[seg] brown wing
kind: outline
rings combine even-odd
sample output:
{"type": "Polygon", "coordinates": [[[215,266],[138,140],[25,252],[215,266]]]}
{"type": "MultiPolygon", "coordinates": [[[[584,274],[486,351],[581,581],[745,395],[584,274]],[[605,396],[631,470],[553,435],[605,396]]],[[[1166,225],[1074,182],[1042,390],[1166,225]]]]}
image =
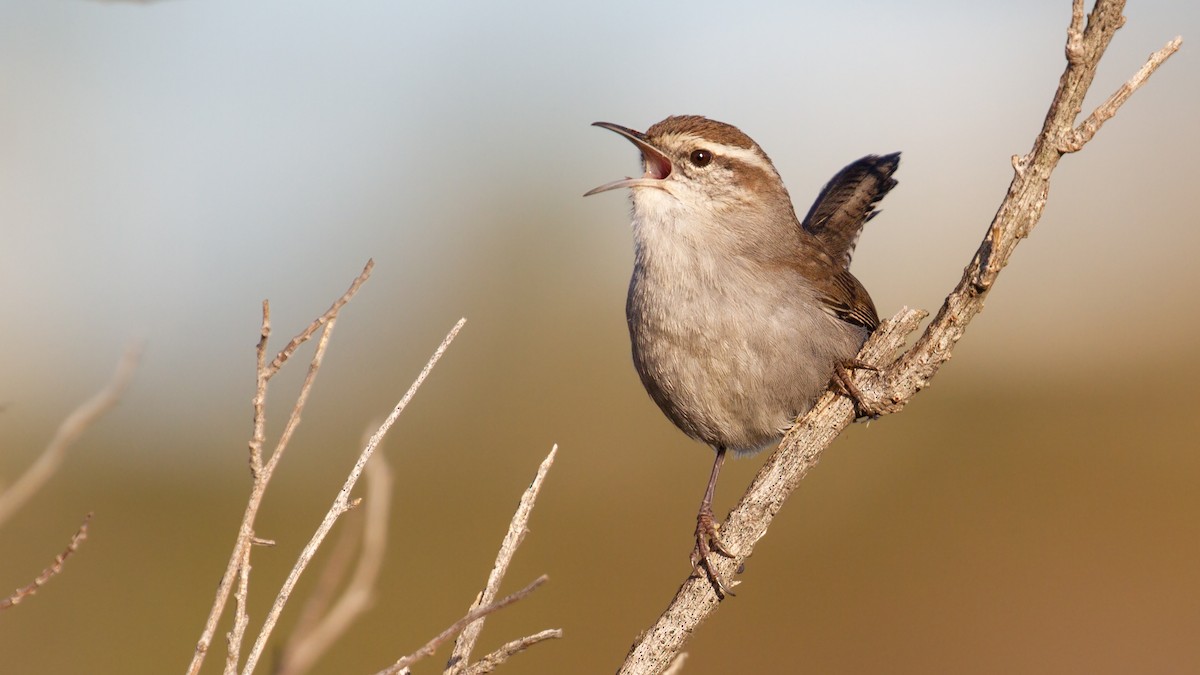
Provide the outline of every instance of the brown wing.
{"type": "Polygon", "coordinates": [[[864,327],[869,331],[874,331],[879,324],[877,312],[869,295],[861,283],[846,270],[842,270],[833,276],[830,284],[820,290],[823,294],[821,300],[832,313],[843,321],[864,327]]]}
{"type": "Polygon", "coordinates": [[[898,182],[891,176],[898,169],[900,152],[882,156],[868,155],[843,168],[823,188],[802,222],[802,227],[822,242],[827,250],[844,269],[848,269],[853,251],[865,223],[877,214],[875,206],[898,182]]]}

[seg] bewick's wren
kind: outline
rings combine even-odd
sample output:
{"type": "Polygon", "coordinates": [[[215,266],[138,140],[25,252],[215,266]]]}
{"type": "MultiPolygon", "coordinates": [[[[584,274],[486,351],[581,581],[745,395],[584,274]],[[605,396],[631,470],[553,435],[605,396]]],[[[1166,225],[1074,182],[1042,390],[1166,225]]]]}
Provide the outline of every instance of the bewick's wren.
{"type": "Polygon", "coordinates": [[[726,452],[752,453],[777,442],[794,419],[808,411],[838,370],[855,365],[856,353],[879,322],[873,302],[860,282],[849,271],[850,258],[864,223],[875,215],[874,205],[893,187],[900,154],[863,157],[840,171],[823,189],[803,221],[797,218],[787,190],[771,161],[759,145],[734,126],[697,116],[672,116],[641,132],[607,122],[594,124],[624,136],[641,150],[645,174],[596,187],[584,196],[626,187],[632,191],[635,261],[626,307],[634,364],[648,393],[672,422],[690,436],[715,448],[716,458],[697,518],[693,568],[704,562],[709,577],[723,594],[729,590],[707,562],[711,551],[731,556],[720,538],[710,503],[726,452]]]}

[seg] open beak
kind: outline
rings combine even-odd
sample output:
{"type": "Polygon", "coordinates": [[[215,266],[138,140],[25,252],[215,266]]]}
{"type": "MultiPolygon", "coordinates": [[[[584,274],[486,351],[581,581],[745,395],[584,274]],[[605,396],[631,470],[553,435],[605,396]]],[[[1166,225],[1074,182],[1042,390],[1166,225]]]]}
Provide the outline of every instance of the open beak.
{"type": "Polygon", "coordinates": [[[618,133],[633,143],[642,153],[645,166],[645,173],[642,177],[634,178],[629,177],[602,185],[586,192],[584,197],[614,189],[630,187],[663,187],[662,181],[672,173],[672,164],[669,158],[648,142],[644,133],[612,123],[602,122],[596,122],[592,125],[618,133]]]}

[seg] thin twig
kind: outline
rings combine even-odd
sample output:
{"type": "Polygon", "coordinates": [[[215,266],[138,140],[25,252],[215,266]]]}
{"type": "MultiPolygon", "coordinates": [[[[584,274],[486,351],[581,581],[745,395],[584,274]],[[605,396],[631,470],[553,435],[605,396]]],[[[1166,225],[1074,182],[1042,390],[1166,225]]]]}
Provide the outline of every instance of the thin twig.
{"type": "MultiPolygon", "coordinates": [[[[266,349],[271,330],[269,302],[264,301],[259,343],[256,347],[256,388],[252,403],[254,413],[252,437],[249,445],[252,488],[239,529],[237,538],[208,616],[187,671],[188,675],[196,675],[200,670],[235,582],[243,576],[238,573],[244,559],[248,565],[251,544],[258,541],[254,531],[256,517],[275,467],[286,446],[283,442],[277,446],[269,463],[264,466],[262,453],[265,437],[265,404],[269,381],[300,344],[308,340],[321,326],[325,327],[321,342],[312,361],[300,397],[289,420],[289,436],[299,422],[301,409],[320,365],[334,321],[339,311],[356,293],[369,277],[374,265],[373,260],[369,260],[360,274],[328,310],[294,338],[268,367],[266,360],[266,349]]],[[[240,614],[235,619],[235,625],[246,619],[240,614]]]]}
{"type": "MultiPolygon", "coordinates": [[[[1123,0],[1098,0],[1084,27],[1082,0],[1075,0],[1067,41],[1067,64],[1041,130],[1029,154],[1014,158],[1014,179],[979,248],[960,281],[915,345],[896,360],[907,334],[915,330],[924,314],[905,309],[873,334],[860,354],[862,360],[882,366],[879,372],[858,371],[853,379],[872,407],[889,412],[899,411],[940,370],[973,317],[981,311],[985,298],[1017,245],[1036,225],[1046,204],[1049,177],[1064,153],[1080,149],[1092,135],[1179,45],[1177,39],[1158,52],[1122,89],[1088,118],[1099,122],[1091,126],[1086,121],[1077,135],[1073,126],[1100,59],[1117,29],[1123,25],[1123,0]]],[[[784,502],[828,446],[854,418],[854,406],[847,398],[827,392],[807,415],[794,425],[722,525],[722,539],[737,555],[733,559],[713,558],[717,575],[731,580],[784,502]]],[[[618,673],[662,673],[703,620],[713,612],[721,601],[707,579],[688,578],[657,622],[639,637],[618,673]]]]}
{"type": "Polygon", "coordinates": [[[343,306],[348,303],[370,276],[374,266],[374,259],[369,259],[362,272],[352,283],[349,289],[333,303],[325,313],[289,342],[279,353],[267,368],[268,377],[273,376],[283,366],[293,353],[317,331],[323,324],[337,316],[343,306]]]}
{"type": "Polygon", "coordinates": [[[362,528],[354,528],[345,531],[362,532],[361,537],[349,537],[333,552],[343,561],[358,548],[356,542],[361,538],[363,543],[356,567],[350,581],[330,610],[325,612],[332,589],[343,576],[335,568],[345,563],[332,561],[327,565],[328,577],[324,573],[317,587],[322,591],[313,595],[311,610],[307,603],[302,617],[283,652],[276,675],[293,675],[306,672],[372,603],[372,594],[381,569],[386,546],[393,480],[392,471],[383,454],[375,454],[365,466],[365,511],[362,528]]]}
{"type": "MultiPolygon", "coordinates": [[[[355,521],[355,514],[351,513],[331,549],[314,585],[314,590],[308,595],[280,655],[272,675],[293,675],[304,671],[295,661],[294,652],[300,649],[305,639],[323,621],[343,584],[352,564],[359,556],[359,549],[363,535],[363,521],[361,516],[355,521]]],[[[372,461],[364,472],[369,487],[372,461]]],[[[368,493],[366,499],[369,504],[373,497],[368,493]]]]}
{"type": "Polygon", "coordinates": [[[0,611],[21,603],[26,598],[36,593],[51,578],[60,573],[67,558],[71,556],[82,542],[87,539],[88,526],[93,514],[88,512],[83,522],[71,538],[67,548],[56,556],[52,564],[41,572],[29,585],[18,589],[11,595],[0,601],[0,611]]]}
{"type": "Polygon", "coordinates": [[[247,542],[242,552],[242,559],[238,569],[239,581],[234,595],[235,601],[235,619],[233,628],[227,635],[227,654],[224,675],[236,675],[238,664],[240,660],[240,650],[249,621],[247,606],[249,578],[251,569],[250,560],[251,543],[247,542]]]}
{"type": "MultiPolygon", "coordinates": [[[[337,316],[333,315],[323,322],[324,327],[310,363],[308,371],[281,437],[270,457],[256,478],[252,498],[257,495],[259,504],[275,469],[283,455],[298,424],[326,352],[332,333],[337,321],[337,316]]],[[[244,614],[247,605],[239,603],[236,608],[235,625],[245,626],[249,619],[244,614]]],[[[238,577],[238,594],[244,594],[249,579],[248,574],[241,573],[238,577]]],[[[231,644],[231,650],[240,652],[241,641],[244,637],[244,632],[236,632],[231,635],[238,640],[238,644],[231,644]]],[[[252,547],[247,545],[244,549],[245,555],[241,564],[248,567],[252,547]]],[[[256,537],[250,536],[244,541],[252,543],[256,537]]]]}
{"type": "Polygon", "coordinates": [[[336,314],[327,318],[324,322],[324,328],[318,341],[317,346],[293,408],[277,443],[275,447],[263,468],[263,476],[270,477],[284,453],[301,421],[301,416],[313,387],[338,318],[336,314]]]}
{"type": "Polygon", "coordinates": [[[249,444],[252,480],[257,484],[263,471],[263,449],[265,441],[265,427],[266,423],[265,408],[267,390],[270,377],[266,367],[266,352],[271,331],[270,310],[269,301],[264,299],[262,306],[262,318],[260,330],[260,339],[256,346],[256,384],[255,395],[252,400],[253,410],[253,428],[251,440],[249,444]]]}
{"type": "Polygon", "coordinates": [[[1084,145],[1092,139],[1101,126],[1115,115],[1117,111],[1134,92],[1172,55],[1182,46],[1182,38],[1178,36],[1161,49],[1151,54],[1147,62],[1125,83],[1120,87],[1102,104],[1095,109],[1073,132],[1061,148],[1064,152],[1076,152],[1082,149],[1084,145]]]}
{"type": "MultiPolygon", "coordinates": [[[[289,652],[294,651],[325,617],[350,569],[352,563],[359,558],[359,550],[365,524],[361,517],[356,521],[349,521],[355,516],[352,512],[333,545],[312,591],[306,599],[284,648],[274,675],[283,675],[289,671],[291,658],[289,652]]],[[[369,505],[374,498],[370,493],[373,459],[364,472],[367,481],[366,500],[369,505]]]]}
{"type": "MultiPolygon", "coordinates": [[[[471,607],[476,608],[488,604],[496,597],[500,585],[516,552],[528,531],[528,522],[539,492],[549,470],[553,464],[557,453],[558,447],[556,443],[539,467],[534,479],[523,494],[500,548],[484,589],[471,607]]],[[[468,626],[457,639],[444,675],[459,675],[468,664],[470,653],[474,647],[482,630],[484,623],[482,619],[468,626]]]]}
{"type": "Polygon", "coordinates": [[[548,629],[507,643],[496,650],[486,655],[463,671],[464,675],[483,675],[492,671],[509,660],[513,656],[540,642],[550,639],[561,639],[564,632],[560,629],[548,629]]]}
{"type": "Polygon", "coordinates": [[[403,397],[364,448],[326,515],[301,553],[275,599],[263,625],[248,656],[242,672],[247,675],[253,672],[280,615],[299,579],[319,547],[339,517],[352,507],[349,496],[368,461],[388,431],[405,408],[465,323],[465,319],[460,319],[450,331],[403,397]]]}
{"type": "Polygon", "coordinates": [[[54,437],[30,467],[10,486],[0,493],[0,526],[31,498],[60,466],[68,449],[95,421],[116,404],[129,384],[140,359],[142,345],[134,343],[127,347],[108,383],[99,391],[73,411],[59,426],[54,437]]]}
{"type": "Polygon", "coordinates": [[[433,654],[438,647],[469,624],[477,620],[506,607],[528,596],[549,578],[545,575],[541,575],[526,587],[493,603],[473,609],[429,641],[415,652],[402,658],[392,665],[380,671],[375,675],[396,675],[414,663],[433,654]]]}

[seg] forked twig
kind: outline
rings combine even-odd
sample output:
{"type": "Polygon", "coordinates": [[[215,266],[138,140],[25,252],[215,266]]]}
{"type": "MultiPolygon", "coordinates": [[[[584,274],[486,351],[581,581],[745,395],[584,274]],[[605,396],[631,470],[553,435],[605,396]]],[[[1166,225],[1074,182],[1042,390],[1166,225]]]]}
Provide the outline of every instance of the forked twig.
{"type": "MultiPolygon", "coordinates": [[[[260,338],[256,351],[256,387],[253,402],[254,417],[249,459],[253,484],[234,547],[200,638],[187,671],[191,675],[199,672],[234,584],[241,578],[243,594],[248,576],[240,571],[249,565],[251,546],[260,541],[253,530],[256,517],[274,470],[300,420],[302,410],[321,364],[338,313],[369,277],[374,265],[373,260],[369,260],[360,274],[330,308],[288,343],[269,365],[266,360],[266,350],[271,330],[269,302],[264,301],[260,338]],[[308,340],[322,326],[324,330],[297,401],[283,433],[268,463],[264,464],[262,454],[265,438],[265,405],[269,381],[301,344],[308,340]]],[[[240,645],[248,621],[243,604],[238,610],[229,639],[230,651],[240,651],[240,645]]]]}
{"type": "Polygon", "coordinates": [[[414,663],[433,654],[439,646],[451,638],[469,624],[488,615],[506,607],[528,596],[548,579],[547,575],[542,575],[524,588],[493,603],[473,609],[429,641],[415,652],[400,659],[391,666],[380,671],[375,675],[395,675],[414,663]]]}
{"type": "MultiPolygon", "coordinates": [[[[484,589],[473,604],[472,609],[491,603],[498,593],[499,587],[518,548],[523,541],[528,531],[528,521],[542,485],[556,457],[558,446],[554,445],[548,455],[541,464],[533,480],[522,496],[502,543],[484,589]]],[[[458,675],[467,667],[469,658],[482,630],[483,621],[481,616],[479,621],[471,622],[457,639],[444,675],[458,675]]]]}
{"type": "Polygon", "coordinates": [[[353,506],[349,496],[369,460],[387,432],[412,399],[416,392],[445,352],[465,323],[465,319],[460,319],[449,332],[403,397],[367,443],[334,500],[332,505],[310,540],[303,549],[291,571],[285,580],[248,655],[242,673],[246,675],[252,673],[262,655],[276,623],[302,574],[336,521],[353,506]]]}
{"type": "Polygon", "coordinates": [[[560,629],[547,629],[531,635],[509,642],[475,662],[463,671],[464,675],[481,675],[492,672],[496,668],[508,661],[508,659],[517,654],[540,642],[550,639],[560,639],[564,632],[560,629]]]}

